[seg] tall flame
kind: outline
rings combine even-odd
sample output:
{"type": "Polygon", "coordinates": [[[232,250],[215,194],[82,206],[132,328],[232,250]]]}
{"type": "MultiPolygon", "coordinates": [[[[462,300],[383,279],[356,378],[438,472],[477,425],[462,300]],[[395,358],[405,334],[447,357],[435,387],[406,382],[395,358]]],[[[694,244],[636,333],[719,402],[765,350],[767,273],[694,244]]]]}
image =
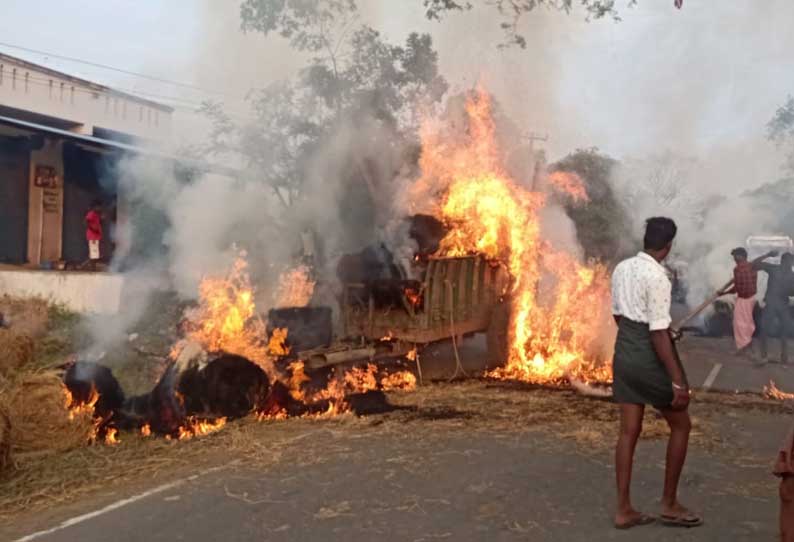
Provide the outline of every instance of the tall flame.
{"type": "Polygon", "coordinates": [[[279,279],[279,285],[276,295],[276,301],[275,305],[277,308],[288,307],[299,307],[306,306],[309,302],[313,294],[316,282],[311,278],[310,269],[305,265],[299,265],[282,273],[279,279]]]}
{"type": "MultiPolygon", "coordinates": [[[[450,229],[441,243],[439,255],[446,256],[480,253],[505,265],[510,273],[512,284],[508,293],[511,303],[509,356],[503,367],[491,373],[492,377],[544,382],[560,380],[571,373],[586,380],[608,380],[612,375],[608,366],[599,366],[588,351],[594,346],[609,302],[608,275],[605,267],[599,264],[581,264],[570,254],[556,251],[541,238],[539,212],[546,202],[544,195],[527,191],[512,180],[502,165],[502,155],[497,144],[489,95],[480,89],[467,99],[468,135],[457,139],[427,125],[422,131],[422,175],[411,190],[412,195],[439,195],[439,202],[434,212],[450,229]]],[[[587,196],[580,179],[557,175],[551,182],[576,198],[587,196]]]]}
{"type": "MultiPolygon", "coordinates": [[[[254,299],[254,292],[247,268],[246,253],[242,250],[226,275],[204,277],[199,286],[200,304],[192,316],[187,335],[190,340],[196,342],[209,352],[221,351],[242,356],[256,363],[272,378],[274,377],[273,360],[266,342],[266,327],[264,321],[258,315],[254,299]]],[[[178,345],[172,352],[172,356],[179,352],[178,345]]]]}

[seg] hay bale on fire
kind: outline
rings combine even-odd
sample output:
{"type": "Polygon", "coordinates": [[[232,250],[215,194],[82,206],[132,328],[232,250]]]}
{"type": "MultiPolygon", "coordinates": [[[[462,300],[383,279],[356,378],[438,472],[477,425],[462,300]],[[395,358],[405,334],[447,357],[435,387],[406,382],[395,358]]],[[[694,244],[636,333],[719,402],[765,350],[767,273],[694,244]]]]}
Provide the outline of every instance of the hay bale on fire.
{"type": "Polygon", "coordinates": [[[65,451],[86,445],[94,439],[96,432],[93,404],[76,403],[63,382],[61,374],[55,371],[27,374],[17,379],[1,392],[0,403],[7,413],[11,428],[10,433],[11,452],[15,454],[33,453],[44,454],[65,451]]]}
{"type": "Polygon", "coordinates": [[[0,328],[0,365],[0,376],[8,376],[13,372],[18,370],[31,362],[34,354],[34,341],[29,335],[21,333],[8,329],[0,328]]]}
{"type": "Polygon", "coordinates": [[[259,409],[265,403],[270,387],[270,382],[266,374],[258,365],[243,357],[229,354],[219,354],[208,362],[206,351],[194,349],[183,356],[182,363],[178,362],[170,364],[152,391],[126,400],[117,417],[121,427],[132,429],[148,425],[153,432],[161,434],[175,434],[191,419],[214,420],[239,418],[259,409]]]}

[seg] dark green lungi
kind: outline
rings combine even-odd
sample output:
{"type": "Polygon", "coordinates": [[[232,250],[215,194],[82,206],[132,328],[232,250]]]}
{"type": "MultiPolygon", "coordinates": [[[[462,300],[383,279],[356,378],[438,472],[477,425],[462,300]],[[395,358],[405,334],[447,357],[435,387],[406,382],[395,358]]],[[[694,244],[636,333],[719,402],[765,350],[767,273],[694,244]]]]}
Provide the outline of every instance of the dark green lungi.
{"type": "Polygon", "coordinates": [[[672,381],[663,363],[654,350],[648,324],[636,322],[621,316],[619,323],[613,362],[613,395],[615,403],[649,404],[657,408],[668,408],[673,398],[672,381]]]}

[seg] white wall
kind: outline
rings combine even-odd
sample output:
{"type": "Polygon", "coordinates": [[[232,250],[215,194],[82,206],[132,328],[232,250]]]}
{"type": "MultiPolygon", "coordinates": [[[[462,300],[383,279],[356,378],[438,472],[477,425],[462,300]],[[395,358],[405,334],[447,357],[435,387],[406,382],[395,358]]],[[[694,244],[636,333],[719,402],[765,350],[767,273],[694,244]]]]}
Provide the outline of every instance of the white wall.
{"type": "Polygon", "coordinates": [[[5,58],[0,58],[0,105],[32,112],[57,118],[73,124],[71,130],[92,136],[94,126],[152,140],[163,140],[170,134],[171,114],[144,102],[110,91],[99,85],[93,85],[53,74],[45,70],[38,70],[22,63],[17,64],[5,58]]]}
{"type": "Polygon", "coordinates": [[[39,297],[64,306],[73,311],[83,313],[115,314],[119,312],[123,279],[120,275],[104,273],[91,273],[17,270],[0,270],[0,295],[6,294],[15,297],[39,297]]]}

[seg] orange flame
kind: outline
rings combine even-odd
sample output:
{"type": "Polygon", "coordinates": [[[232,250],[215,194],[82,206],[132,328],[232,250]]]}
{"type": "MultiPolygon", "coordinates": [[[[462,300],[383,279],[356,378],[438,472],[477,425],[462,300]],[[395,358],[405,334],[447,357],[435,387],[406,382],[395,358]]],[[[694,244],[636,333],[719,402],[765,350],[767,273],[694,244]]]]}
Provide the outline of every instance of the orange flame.
{"type": "Polygon", "coordinates": [[[295,400],[302,401],[306,399],[305,393],[302,389],[302,385],[311,379],[305,374],[305,367],[303,361],[295,361],[289,365],[290,374],[289,385],[290,394],[295,400]]]}
{"type": "Polygon", "coordinates": [[[288,334],[288,330],[285,328],[277,328],[274,329],[268,344],[268,349],[271,354],[277,356],[285,356],[289,354],[290,348],[286,345],[286,341],[288,334]]]}
{"type": "Polygon", "coordinates": [[[365,368],[360,368],[356,367],[349,370],[344,374],[344,379],[347,389],[352,393],[363,393],[378,389],[378,383],[376,378],[377,374],[377,367],[371,363],[365,368]]]}
{"type": "Polygon", "coordinates": [[[408,391],[416,389],[417,380],[415,375],[409,371],[401,371],[399,372],[393,373],[382,378],[380,384],[384,391],[390,391],[397,390],[408,391]]]}
{"type": "MultiPolygon", "coordinates": [[[[200,300],[199,307],[193,311],[187,329],[188,339],[198,343],[208,352],[222,351],[244,357],[259,365],[272,380],[275,374],[268,345],[265,341],[266,333],[265,323],[258,317],[254,300],[254,293],[248,272],[245,252],[241,252],[226,275],[205,277],[201,282],[199,288],[200,300]]],[[[172,356],[179,353],[180,345],[176,345],[172,351],[172,356]]]]}
{"type": "Polygon", "coordinates": [[[770,380],[769,384],[763,388],[763,396],[767,398],[779,400],[794,400],[794,393],[784,392],[778,388],[773,380],[770,380]]]}
{"type": "MultiPolygon", "coordinates": [[[[592,354],[609,301],[608,275],[604,266],[598,264],[584,265],[568,254],[554,251],[550,245],[542,240],[538,212],[546,204],[543,194],[528,192],[511,179],[502,165],[502,155],[496,143],[495,126],[492,119],[490,98],[484,90],[480,89],[467,100],[468,134],[464,137],[455,137],[427,127],[422,129],[422,176],[411,190],[411,194],[438,195],[440,199],[434,213],[451,228],[440,244],[439,256],[452,256],[479,253],[505,264],[513,282],[508,293],[511,303],[509,356],[503,367],[492,372],[489,376],[536,382],[562,381],[568,374],[575,374],[585,381],[611,379],[611,369],[593,359],[592,354]]],[[[571,195],[582,194],[572,177],[555,176],[556,186],[563,186],[571,195]]]]}
{"type": "Polygon", "coordinates": [[[422,296],[419,290],[409,287],[404,290],[406,298],[412,306],[416,308],[420,307],[422,300],[422,296]]]}
{"type": "Polygon", "coordinates": [[[141,436],[146,437],[152,436],[151,435],[151,428],[149,424],[148,423],[144,425],[140,428],[140,430],[141,436]]]}
{"type": "Polygon", "coordinates": [[[189,417],[186,421],[185,425],[179,427],[177,436],[178,440],[184,440],[199,436],[203,436],[217,431],[223,427],[226,423],[226,418],[219,418],[215,420],[203,420],[192,417],[189,417]]]}
{"type": "Polygon", "coordinates": [[[315,281],[310,278],[310,270],[306,265],[302,265],[282,273],[279,279],[279,287],[276,293],[276,301],[275,305],[277,308],[296,307],[302,307],[308,305],[314,291],[315,281]]]}
{"type": "Polygon", "coordinates": [[[567,195],[575,202],[588,202],[589,198],[583,180],[576,173],[570,172],[556,171],[549,174],[548,178],[553,187],[567,195]]]}
{"type": "Polygon", "coordinates": [[[106,445],[117,445],[120,441],[118,438],[118,430],[113,427],[109,427],[106,432],[104,441],[106,445]]]}

